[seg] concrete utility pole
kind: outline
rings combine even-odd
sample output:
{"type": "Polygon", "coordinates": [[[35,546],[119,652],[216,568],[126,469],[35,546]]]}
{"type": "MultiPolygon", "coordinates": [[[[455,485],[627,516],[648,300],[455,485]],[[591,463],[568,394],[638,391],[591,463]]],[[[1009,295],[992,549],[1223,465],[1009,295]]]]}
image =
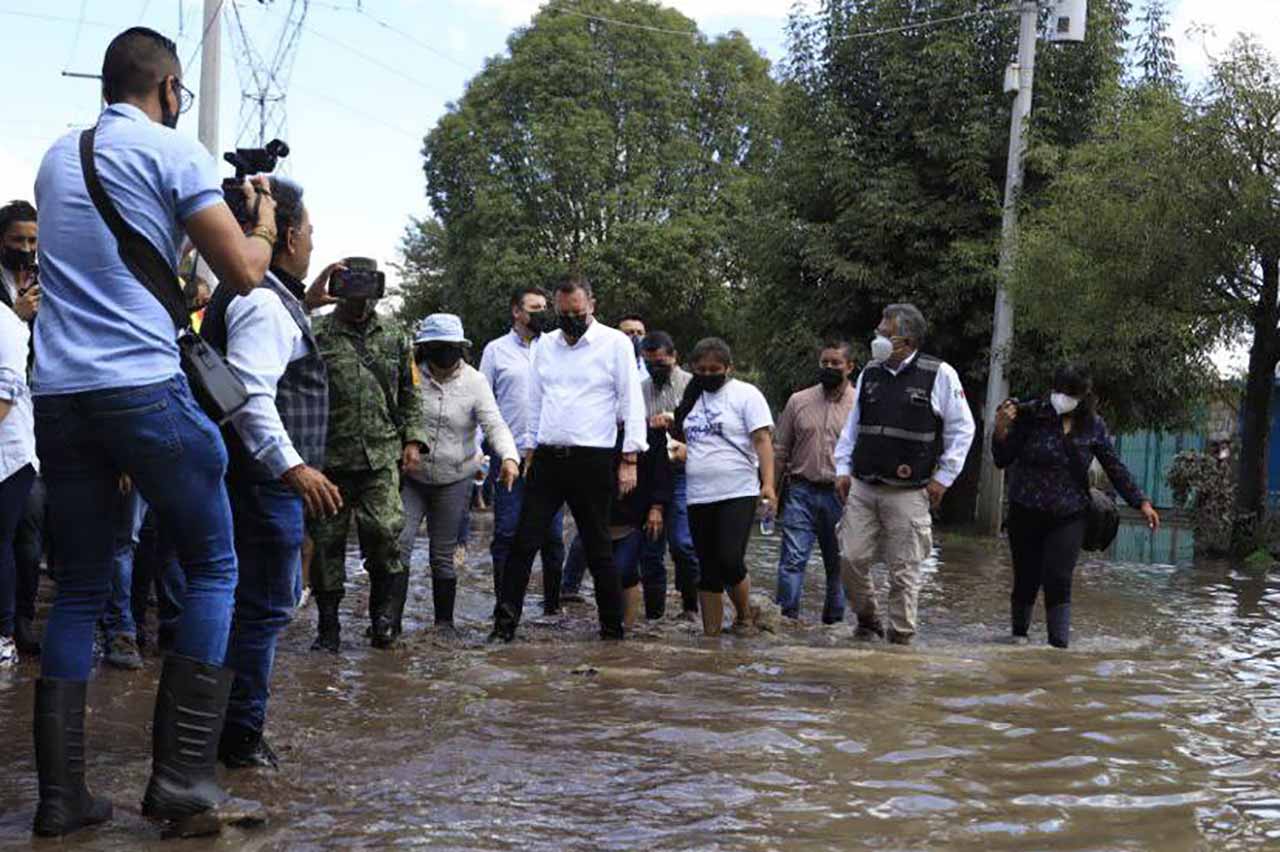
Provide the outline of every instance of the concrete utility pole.
{"type": "Polygon", "coordinates": [[[221,13],[224,0],[204,0],[199,101],[198,137],[200,141],[215,158],[219,158],[219,109],[220,105],[221,13]]]}
{"type": "Polygon", "coordinates": [[[988,380],[984,412],[984,437],[977,520],[980,532],[994,535],[998,533],[1002,517],[1003,489],[1003,472],[996,468],[990,450],[990,441],[999,405],[1009,396],[1009,385],[1005,367],[1013,339],[1013,307],[1008,295],[1007,285],[1016,257],[1018,218],[1018,203],[1023,183],[1027,125],[1031,113],[1039,11],[1037,0],[1021,0],[1018,57],[1016,69],[1017,92],[1012,111],[1002,226],[1002,234],[988,380]]]}

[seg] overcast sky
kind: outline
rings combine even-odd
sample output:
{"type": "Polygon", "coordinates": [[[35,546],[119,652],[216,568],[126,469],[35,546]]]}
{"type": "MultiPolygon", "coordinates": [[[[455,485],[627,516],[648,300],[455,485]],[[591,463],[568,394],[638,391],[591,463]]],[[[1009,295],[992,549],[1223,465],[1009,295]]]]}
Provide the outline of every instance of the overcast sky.
{"type": "MultiPolygon", "coordinates": [[[[317,265],[347,255],[372,255],[386,264],[394,260],[399,237],[410,216],[427,215],[420,155],[421,139],[488,56],[502,52],[512,28],[526,23],[540,4],[535,0],[360,0],[365,14],[356,13],[357,0],[312,0],[296,59],[288,99],[289,173],[304,185],[317,232],[317,265]]],[[[0,115],[0,199],[30,196],[36,168],[49,142],[70,128],[92,123],[100,106],[98,82],[62,77],[63,70],[97,73],[108,39],[127,26],[142,23],[177,38],[183,62],[195,54],[201,34],[199,1],[187,0],[180,16],[178,0],[0,0],[0,68],[5,73],[4,108],[0,115]]],[[[1280,55],[1280,0],[1174,0],[1174,29],[1180,61],[1192,78],[1202,75],[1209,55],[1219,51],[1240,30],[1254,31],[1280,55]]],[[[785,19],[792,0],[675,0],[670,4],[694,18],[706,34],[740,28],[769,59],[777,61],[783,52],[785,19]]],[[[240,124],[240,81],[230,33],[224,33],[220,149],[233,147],[240,124]]],[[[290,1],[237,0],[244,24],[263,52],[278,39],[290,1]]],[[[199,92],[199,60],[185,70],[191,90],[199,92]]],[[[195,110],[183,118],[179,131],[196,136],[195,110]]]]}

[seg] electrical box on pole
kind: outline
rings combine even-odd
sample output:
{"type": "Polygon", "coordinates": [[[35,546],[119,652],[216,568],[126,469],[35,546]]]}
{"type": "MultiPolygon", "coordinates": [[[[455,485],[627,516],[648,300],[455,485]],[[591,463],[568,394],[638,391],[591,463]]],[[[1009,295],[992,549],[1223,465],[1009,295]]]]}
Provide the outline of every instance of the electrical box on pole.
{"type": "Polygon", "coordinates": [[[1047,40],[1054,42],[1081,42],[1085,41],[1087,13],[1087,0],[1053,0],[1049,5],[1049,17],[1047,29],[1047,40]]]}

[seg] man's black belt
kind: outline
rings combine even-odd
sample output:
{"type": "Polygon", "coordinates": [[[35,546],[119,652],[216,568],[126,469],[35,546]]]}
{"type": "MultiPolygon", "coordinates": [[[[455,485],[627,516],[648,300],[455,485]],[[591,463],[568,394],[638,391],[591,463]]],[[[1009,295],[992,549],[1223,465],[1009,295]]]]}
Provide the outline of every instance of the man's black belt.
{"type": "Polygon", "coordinates": [[[544,453],[556,458],[569,458],[574,456],[589,455],[614,452],[613,448],[577,446],[551,445],[538,444],[536,452],[544,453]]]}

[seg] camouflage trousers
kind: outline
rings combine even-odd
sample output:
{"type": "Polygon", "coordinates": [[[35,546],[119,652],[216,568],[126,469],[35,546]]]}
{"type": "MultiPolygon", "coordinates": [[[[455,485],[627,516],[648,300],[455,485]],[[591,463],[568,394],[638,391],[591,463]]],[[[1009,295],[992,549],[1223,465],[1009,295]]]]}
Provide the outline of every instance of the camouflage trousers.
{"type": "Polygon", "coordinates": [[[324,471],[330,480],[340,489],[344,506],[334,517],[309,520],[308,529],[315,548],[310,571],[311,584],[315,592],[343,592],[346,578],[345,559],[350,523],[353,515],[366,569],[371,576],[398,573],[405,570],[400,561],[398,541],[403,527],[403,512],[399,488],[399,472],[393,467],[375,470],[357,471],[324,471]]]}

